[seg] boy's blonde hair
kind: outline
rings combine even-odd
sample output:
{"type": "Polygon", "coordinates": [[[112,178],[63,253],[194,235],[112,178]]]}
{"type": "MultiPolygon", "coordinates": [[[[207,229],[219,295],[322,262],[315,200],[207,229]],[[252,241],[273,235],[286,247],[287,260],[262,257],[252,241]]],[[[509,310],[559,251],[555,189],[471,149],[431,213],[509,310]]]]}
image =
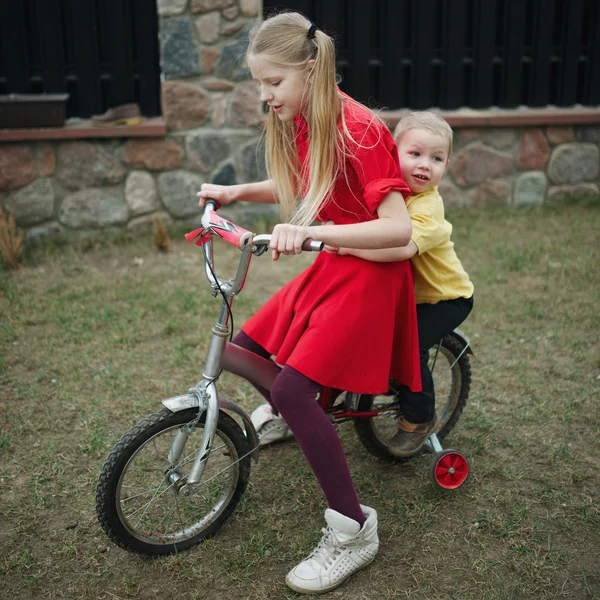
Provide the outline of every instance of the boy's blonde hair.
{"type": "Polygon", "coordinates": [[[435,113],[427,111],[416,111],[408,114],[399,120],[394,133],[394,141],[398,144],[402,134],[411,129],[424,129],[429,131],[446,139],[448,143],[448,158],[451,154],[453,145],[453,132],[450,126],[443,117],[435,113]]]}
{"type": "Polygon", "coordinates": [[[252,29],[250,33],[247,58],[261,55],[276,65],[306,70],[307,81],[302,104],[302,113],[306,118],[309,129],[309,149],[305,164],[299,164],[295,141],[295,127],[293,122],[282,122],[273,111],[269,111],[265,133],[265,146],[267,175],[273,179],[283,218],[299,225],[309,225],[330,197],[338,170],[346,153],[346,139],[349,135],[344,119],[342,103],[349,100],[342,97],[337,87],[334,39],[317,28],[312,38],[307,37],[312,23],[299,12],[284,12],[268,18],[252,29]],[[344,126],[340,129],[337,124],[340,117],[344,126]],[[296,207],[296,201],[303,197],[302,201],[296,207]],[[309,66],[311,60],[315,61],[313,65],[309,66]]]}

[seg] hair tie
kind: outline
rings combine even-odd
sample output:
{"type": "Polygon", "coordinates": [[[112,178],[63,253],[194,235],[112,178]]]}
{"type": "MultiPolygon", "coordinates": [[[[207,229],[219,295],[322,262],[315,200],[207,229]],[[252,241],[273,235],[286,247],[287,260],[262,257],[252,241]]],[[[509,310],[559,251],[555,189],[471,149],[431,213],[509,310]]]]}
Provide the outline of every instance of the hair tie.
{"type": "Polygon", "coordinates": [[[311,25],[308,30],[307,34],[307,38],[310,39],[314,39],[315,37],[315,33],[318,28],[314,23],[311,23],[311,25]]]}

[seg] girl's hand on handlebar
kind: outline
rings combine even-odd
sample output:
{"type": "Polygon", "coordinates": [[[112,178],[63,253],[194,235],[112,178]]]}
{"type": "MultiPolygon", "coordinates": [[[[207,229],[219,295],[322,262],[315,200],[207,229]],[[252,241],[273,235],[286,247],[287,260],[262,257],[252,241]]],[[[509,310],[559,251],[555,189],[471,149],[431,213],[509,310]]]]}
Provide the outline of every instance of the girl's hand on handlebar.
{"type": "Polygon", "coordinates": [[[229,204],[235,200],[233,186],[226,186],[209,183],[201,184],[201,191],[197,193],[197,196],[200,200],[200,206],[204,206],[204,203],[209,199],[217,200],[220,204],[225,205],[229,204]]]}
{"type": "Polygon", "coordinates": [[[302,251],[302,246],[303,242],[311,237],[309,227],[305,227],[288,224],[277,224],[273,230],[270,245],[272,249],[272,256],[273,260],[277,260],[281,254],[289,255],[290,254],[300,254],[302,251]]]}

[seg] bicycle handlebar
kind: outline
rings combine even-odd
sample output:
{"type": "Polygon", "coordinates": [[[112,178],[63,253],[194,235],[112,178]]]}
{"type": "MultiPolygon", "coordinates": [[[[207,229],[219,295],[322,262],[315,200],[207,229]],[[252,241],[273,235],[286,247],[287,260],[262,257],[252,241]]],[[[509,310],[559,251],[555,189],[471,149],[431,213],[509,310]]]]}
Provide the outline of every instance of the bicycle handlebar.
{"type": "MultiPolygon", "coordinates": [[[[234,280],[224,280],[217,277],[214,270],[214,263],[212,241],[212,236],[208,235],[205,241],[199,242],[205,246],[205,273],[214,291],[218,289],[227,296],[231,297],[236,295],[240,292],[244,285],[252,253],[259,255],[269,247],[272,235],[268,234],[262,234],[256,235],[215,214],[211,219],[211,213],[216,211],[221,205],[215,200],[211,198],[205,202],[201,223],[204,230],[211,230],[216,233],[226,241],[242,250],[242,254],[234,280]]],[[[303,242],[302,247],[303,251],[314,251],[319,252],[324,249],[324,243],[308,239],[303,242]]]]}
{"type": "MultiPolygon", "coordinates": [[[[258,247],[263,246],[269,246],[272,236],[269,234],[263,234],[255,235],[253,234],[242,237],[243,245],[247,245],[249,239],[253,245],[258,247]]],[[[206,201],[202,218],[202,224],[204,228],[210,228],[210,213],[219,209],[221,205],[215,199],[210,199],[206,201]]],[[[305,251],[321,252],[324,248],[324,243],[309,238],[302,243],[302,250],[305,251]]],[[[239,249],[243,249],[242,244],[239,249]]]]}

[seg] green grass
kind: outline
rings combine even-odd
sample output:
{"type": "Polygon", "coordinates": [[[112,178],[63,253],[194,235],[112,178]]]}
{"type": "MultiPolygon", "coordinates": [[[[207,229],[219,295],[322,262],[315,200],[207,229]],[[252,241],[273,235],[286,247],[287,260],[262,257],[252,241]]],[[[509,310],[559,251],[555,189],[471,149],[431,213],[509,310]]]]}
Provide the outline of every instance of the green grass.
{"type": "MultiPolygon", "coordinates": [[[[123,433],[143,416],[160,408],[160,399],[184,392],[200,379],[210,333],[220,305],[208,293],[199,249],[180,240],[178,231],[169,254],[153,252],[149,235],[118,234],[65,244],[62,240],[27,249],[25,266],[17,272],[0,272],[0,571],[4,596],[16,599],[44,598],[111,599],[119,598],[298,599],[283,583],[286,572],[319,540],[325,501],[296,444],[285,444],[262,451],[259,465],[253,464],[249,488],[235,514],[214,539],[179,555],[155,560],[139,558],[113,546],[95,521],[94,487],[104,458],[123,433]]],[[[430,481],[430,454],[398,466],[383,463],[367,454],[348,423],[339,429],[361,500],[379,510],[381,548],[376,562],[327,597],[430,600],[587,599],[600,598],[600,476],[597,463],[600,452],[600,400],[598,203],[587,201],[542,207],[472,209],[452,212],[456,249],[476,285],[475,309],[463,327],[474,345],[473,382],[469,405],[444,445],[462,450],[471,462],[471,479],[455,493],[444,493],[430,481]]],[[[237,327],[271,295],[313,259],[308,254],[272,263],[267,255],[254,261],[245,292],[233,305],[237,327]]],[[[262,401],[247,383],[224,374],[220,391],[250,412],[262,401]]],[[[235,250],[218,246],[218,267],[233,265],[235,250]]]]}

